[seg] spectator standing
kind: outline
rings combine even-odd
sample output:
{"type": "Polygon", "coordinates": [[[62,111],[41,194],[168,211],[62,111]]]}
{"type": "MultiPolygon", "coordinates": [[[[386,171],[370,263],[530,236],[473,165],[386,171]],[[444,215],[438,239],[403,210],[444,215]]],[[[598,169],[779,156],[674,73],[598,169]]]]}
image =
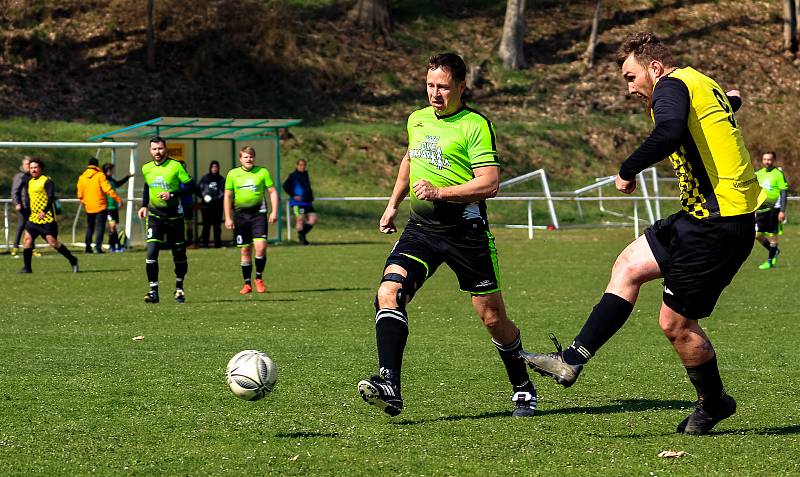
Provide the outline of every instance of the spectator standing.
{"type": "Polygon", "coordinates": [[[20,195],[18,193],[23,183],[27,181],[30,177],[29,171],[31,157],[25,156],[22,160],[20,170],[13,178],[11,193],[12,201],[18,216],[18,223],[12,250],[10,254],[16,257],[18,253],[21,239],[23,235],[27,221],[28,212],[28,206],[27,195],[20,195]],[[20,197],[19,201],[16,197],[20,197]]]}
{"type": "Polygon", "coordinates": [[[201,205],[203,225],[201,234],[202,246],[208,248],[209,242],[210,231],[213,227],[215,248],[221,247],[221,227],[223,216],[223,210],[225,177],[220,174],[220,166],[218,161],[212,161],[209,168],[209,173],[203,176],[198,185],[199,189],[198,194],[202,200],[201,205]]]}
{"type": "Polygon", "coordinates": [[[295,225],[298,235],[298,240],[304,245],[309,245],[307,235],[317,222],[318,217],[312,204],[314,198],[307,169],[307,162],[303,159],[299,159],[296,164],[296,170],[289,175],[283,184],[283,189],[290,197],[290,205],[295,215],[295,225]]]}
{"type": "Polygon", "coordinates": [[[120,206],[123,200],[115,192],[104,173],[99,167],[98,159],[90,157],[87,168],[80,176],[77,183],[77,196],[85,208],[87,216],[87,229],[85,239],[85,253],[92,253],[92,243],[93,233],[95,238],[94,247],[94,253],[103,253],[102,245],[108,211],[107,195],[120,206]]]}

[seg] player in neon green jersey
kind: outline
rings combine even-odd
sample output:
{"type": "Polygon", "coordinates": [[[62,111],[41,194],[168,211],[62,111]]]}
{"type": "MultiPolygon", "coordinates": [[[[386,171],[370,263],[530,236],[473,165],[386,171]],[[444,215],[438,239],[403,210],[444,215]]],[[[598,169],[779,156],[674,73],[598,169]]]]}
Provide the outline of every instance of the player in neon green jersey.
{"type": "Polygon", "coordinates": [[[246,146],[239,151],[239,159],[241,166],[230,171],[226,177],[224,199],[225,227],[229,230],[233,230],[237,246],[241,248],[241,264],[244,284],[239,293],[243,295],[251,293],[253,287],[251,281],[254,261],[256,270],[255,287],[257,292],[264,293],[266,289],[263,278],[263,273],[267,260],[266,254],[268,230],[267,222],[277,223],[278,195],[269,172],[266,168],[255,166],[256,151],[252,146],[246,146]],[[269,194],[271,208],[268,219],[263,208],[265,192],[269,194]],[[252,249],[255,249],[255,258],[252,257],[252,249]]]}
{"type": "Polygon", "coordinates": [[[756,176],[762,188],[767,191],[767,199],[756,215],[756,239],[768,250],[768,259],[757,267],[762,270],[767,270],[775,267],[777,263],[777,258],[780,253],[778,246],[778,237],[782,232],[782,225],[786,218],[787,192],[789,185],[781,168],[774,167],[777,157],[775,152],[767,152],[762,155],[762,168],[756,171],[756,176]]]}
{"type": "Polygon", "coordinates": [[[507,317],[501,292],[497,253],[492,235],[488,227],[485,200],[496,195],[499,185],[499,166],[493,125],[486,117],[463,103],[462,97],[465,87],[466,64],[457,54],[447,53],[431,57],[428,62],[426,79],[429,107],[413,112],[407,121],[408,149],[401,163],[391,197],[379,224],[380,231],[389,234],[397,230],[394,221],[402,200],[411,192],[411,215],[403,233],[387,259],[375,301],[379,373],[359,382],[358,389],[363,399],[392,416],[398,415],[403,407],[400,379],[402,360],[408,335],[408,316],[406,307],[416,292],[441,264],[446,263],[456,274],[461,290],[470,293],[473,306],[486,327],[505,367],[513,389],[514,417],[532,416],[536,407],[536,390],[518,353],[522,350],[519,328],[507,317]]]}
{"type": "Polygon", "coordinates": [[[186,252],[184,219],[180,199],[183,194],[191,194],[195,191],[186,185],[192,184],[191,178],[179,162],[168,157],[166,142],[163,138],[157,136],[150,139],[150,153],[154,160],[141,166],[144,179],[143,203],[138,212],[139,219],[146,219],[146,271],[150,289],[145,298],[146,303],[159,303],[158,282],[158,257],[160,248],[170,248],[172,252],[176,279],[175,299],[177,303],[185,303],[184,279],[188,269],[186,252]]]}

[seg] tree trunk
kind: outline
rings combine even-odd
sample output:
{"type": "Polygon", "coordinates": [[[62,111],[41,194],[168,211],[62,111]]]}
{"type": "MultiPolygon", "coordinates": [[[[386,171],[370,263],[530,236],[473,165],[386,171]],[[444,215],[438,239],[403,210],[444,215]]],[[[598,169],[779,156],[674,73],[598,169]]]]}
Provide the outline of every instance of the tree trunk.
{"type": "Polygon", "coordinates": [[[390,27],[390,20],[388,0],[357,0],[356,4],[352,8],[348,14],[349,19],[356,25],[360,26],[370,31],[376,32],[385,36],[389,33],[390,27]]]}
{"type": "Polygon", "coordinates": [[[155,69],[155,41],[153,23],[153,18],[154,0],[147,0],[147,5],[146,9],[147,13],[146,34],[146,64],[148,69],[153,70],[155,69]]]}
{"type": "Polygon", "coordinates": [[[794,0],[784,0],[784,48],[792,53],[796,53],[798,50],[798,42],[797,9],[797,5],[794,0]]]}
{"type": "Polygon", "coordinates": [[[595,48],[596,48],[600,14],[601,0],[596,0],[594,13],[590,37],[586,52],[585,53],[585,62],[588,67],[592,68],[594,64],[595,52],[595,48]]]}
{"type": "Polygon", "coordinates": [[[519,69],[526,66],[523,41],[525,34],[525,23],[524,18],[525,4],[525,0],[507,0],[507,6],[501,41],[498,53],[503,62],[504,67],[508,69],[519,69]]]}

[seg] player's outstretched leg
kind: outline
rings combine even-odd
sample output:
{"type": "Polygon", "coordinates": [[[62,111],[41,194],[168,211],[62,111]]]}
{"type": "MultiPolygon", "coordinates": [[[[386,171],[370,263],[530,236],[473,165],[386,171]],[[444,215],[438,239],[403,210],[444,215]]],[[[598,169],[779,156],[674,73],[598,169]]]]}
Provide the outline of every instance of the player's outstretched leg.
{"type": "Polygon", "coordinates": [[[661,276],[660,268],[644,234],[627,246],[619,255],[612,268],[612,275],[605,292],[590,314],[574,341],[567,349],[563,350],[555,337],[551,333],[551,338],[556,346],[556,352],[540,354],[523,352],[519,354],[531,368],[543,375],[552,377],[561,385],[568,387],[575,383],[583,367],[591,358],[626,322],[632,311],[642,284],[661,276]]]}
{"type": "Polygon", "coordinates": [[[583,363],[569,363],[565,361],[564,352],[556,337],[552,334],[549,334],[556,347],[556,352],[540,354],[530,353],[523,350],[519,350],[519,356],[535,371],[544,376],[548,376],[554,378],[557,383],[562,385],[566,388],[574,384],[583,368],[583,363]]]}

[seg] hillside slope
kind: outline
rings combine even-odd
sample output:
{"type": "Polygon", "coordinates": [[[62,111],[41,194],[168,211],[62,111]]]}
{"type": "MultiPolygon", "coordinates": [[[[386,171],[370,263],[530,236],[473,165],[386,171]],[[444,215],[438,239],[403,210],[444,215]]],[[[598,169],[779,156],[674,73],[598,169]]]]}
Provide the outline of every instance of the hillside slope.
{"type": "MultiPolygon", "coordinates": [[[[302,117],[310,126],[340,122],[397,124],[400,142],[406,113],[424,103],[421,77],[424,60],[432,51],[455,50],[481,69],[481,77],[469,100],[495,121],[511,173],[547,165],[557,175],[577,174],[582,177],[611,171],[647,130],[648,124],[637,101],[627,98],[612,57],[621,38],[629,32],[651,28],[668,40],[679,60],[713,76],[725,87],[742,89],[746,105],[739,114],[752,155],[775,148],[792,179],[800,174],[800,155],[794,148],[800,89],[799,61],[781,52],[780,3],[751,0],[605,0],[596,68],[588,71],[581,61],[591,19],[593,1],[529,1],[525,47],[530,67],[518,72],[503,71],[495,56],[503,21],[504,2],[477,0],[430,2],[404,0],[392,1],[393,29],[388,38],[379,38],[348,25],[346,13],[351,1],[323,0],[156,0],[157,70],[148,72],[144,66],[145,4],[136,0],[0,1],[7,15],[0,16],[0,96],[0,117],[25,116],[40,119],[125,124],[161,115],[240,117],[302,117]],[[523,137],[534,129],[537,138],[523,137]],[[576,151],[582,164],[574,164],[576,151]]],[[[356,158],[377,145],[370,135],[351,134],[339,154],[356,158]]],[[[304,149],[287,144],[289,154],[304,149]]],[[[394,156],[396,151],[383,149],[380,154],[394,156]]],[[[332,163],[341,157],[325,156],[332,163]]]]}

